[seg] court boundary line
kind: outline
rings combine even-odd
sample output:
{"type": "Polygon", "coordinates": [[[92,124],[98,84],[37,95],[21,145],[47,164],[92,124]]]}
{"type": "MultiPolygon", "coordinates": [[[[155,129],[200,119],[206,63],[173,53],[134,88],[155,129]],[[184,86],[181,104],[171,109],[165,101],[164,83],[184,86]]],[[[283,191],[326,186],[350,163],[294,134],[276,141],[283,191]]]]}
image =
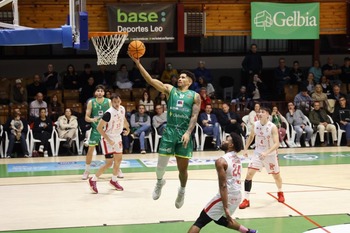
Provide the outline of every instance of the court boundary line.
{"type": "MultiPolygon", "coordinates": [[[[314,225],[318,228],[328,233],[332,233],[326,229],[315,221],[310,218],[307,216],[303,214],[299,211],[293,207],[284,202],[282,203],[280,203],[284,205],[301,216],[302,217],[314,225]]],[[[278,197],[277,197],[269,192],[266,193],[271,196],[273,198],[277,200],[278,200],[278,197]]]]}

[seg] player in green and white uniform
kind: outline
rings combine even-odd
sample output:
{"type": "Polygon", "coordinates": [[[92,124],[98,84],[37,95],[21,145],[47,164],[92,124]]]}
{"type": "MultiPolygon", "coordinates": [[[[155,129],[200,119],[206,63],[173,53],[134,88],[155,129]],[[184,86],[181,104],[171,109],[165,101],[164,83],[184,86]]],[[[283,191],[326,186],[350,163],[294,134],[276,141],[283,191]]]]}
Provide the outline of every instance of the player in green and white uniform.
{"type": "Polygon", "coordinates": [[[105,112],[110,108],[111,104],[111,100],[104,97],[104,93],[105,93],[103,85],[97,85],[95,89],[95,98],[90,99],[88,102],[86,111],[85,116],[85,121],[91,123],[91,132],[89,140],[89,146],[88,151],[86,157],[86,162],[85,171],[82,178],[84,180],[88,179],[90,171],[90,165],[92,160],[93,152],[95,148],[99,143],[101,139],[101,135],[97,130],[97,126],[101,118],[105,112]]]}
{"type": "Polygon", "coordinates": [[[168,101],[167,106],[167,125],[163,133],[159,151],[158,161],[156,173],[157,177],[157,183],[153,193],[153,199],[156,200],[160,197],[162,188],[165,184],[165,180],[163,178],[170,156],[175,156],[177,161],[177,165],[179,173],[180,186],[175,204],[176,208],[181,208],[184,202],[185,189],[188,177],[188,166],[189,160],[192,156],[193,148],[191,137],[191,133],[195,127],[200,109],[200,95],[188,89],[195,80],[194,74],[188,71],[181,71],[178,80],[178,87],[176,88],[169,84],[165,84],[158,80],[152,78],[142,65],[139,59],[136,59],[130,56],[139,69],[142,75],[148,83],[167,96],[168,101]]]}

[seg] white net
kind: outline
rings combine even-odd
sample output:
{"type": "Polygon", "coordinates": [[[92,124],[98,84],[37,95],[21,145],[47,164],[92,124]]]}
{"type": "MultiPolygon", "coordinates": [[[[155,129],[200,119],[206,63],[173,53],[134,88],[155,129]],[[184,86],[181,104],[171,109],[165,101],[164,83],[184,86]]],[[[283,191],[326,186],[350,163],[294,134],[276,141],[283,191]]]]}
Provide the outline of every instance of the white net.
{"type": "Polygon", "coordinates": [[[128,35],[127,33],[123,33],[107,34],[105,35],[101,33],[91,34],[91,39],[95,48],[97,55],[97,65],[115,65],[117,64],[117,60],[120,49],[124,43],[128,35]]]}

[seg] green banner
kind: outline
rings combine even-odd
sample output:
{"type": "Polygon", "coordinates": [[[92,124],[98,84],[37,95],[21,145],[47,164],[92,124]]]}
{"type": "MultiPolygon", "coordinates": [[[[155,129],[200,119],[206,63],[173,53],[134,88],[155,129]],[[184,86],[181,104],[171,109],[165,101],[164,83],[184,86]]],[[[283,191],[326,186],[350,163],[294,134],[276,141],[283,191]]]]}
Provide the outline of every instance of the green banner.
{"type": "Polygon", "coordinates": [[[319,39],[319,3],[288,4],[273,3],[251,2],[251,17],[252,39],[319,39]]]}

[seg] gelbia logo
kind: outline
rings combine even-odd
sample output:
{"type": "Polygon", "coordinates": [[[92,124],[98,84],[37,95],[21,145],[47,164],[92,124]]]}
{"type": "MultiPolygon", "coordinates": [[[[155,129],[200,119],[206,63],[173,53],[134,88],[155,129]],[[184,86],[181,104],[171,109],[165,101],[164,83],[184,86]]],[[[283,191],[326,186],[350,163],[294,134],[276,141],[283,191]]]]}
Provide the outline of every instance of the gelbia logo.
{"type": "Polygon", "coordinates": [[[317,23],[318,21],[316,17],[307,12],[303,14],[299,11],[293,11],[292,14],[287,14],[286,12],[280,11],[276,12],[273,14],[269,13],[266,9],[257,13],[256,14],[254,18],[254,23],[256,27],[264,28],[265,32],[267,27],[268,28],[275,26],[278,27],[317,27],[318,25],[317,23]]]}

